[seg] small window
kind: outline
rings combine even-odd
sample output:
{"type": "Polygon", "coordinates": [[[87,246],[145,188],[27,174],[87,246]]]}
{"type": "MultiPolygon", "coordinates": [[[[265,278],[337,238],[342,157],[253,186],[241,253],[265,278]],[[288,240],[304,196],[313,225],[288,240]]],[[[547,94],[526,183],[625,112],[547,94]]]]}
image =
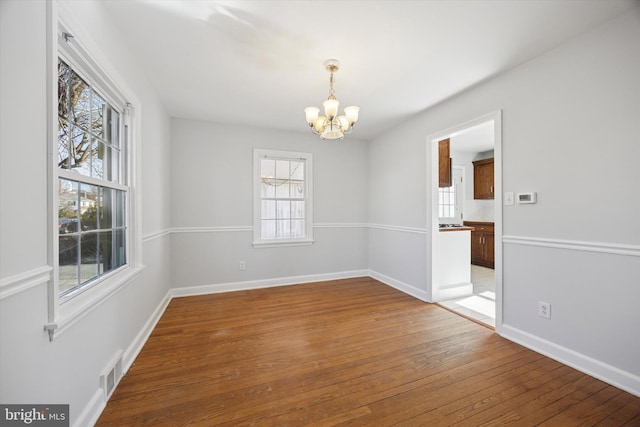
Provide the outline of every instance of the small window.
{"type": "Polygon", "coordinates": [[[90,79],[84,77],[64,60],[58,58],[58,128],[56,145],[57,159],[58,279],[58,297],[67,299],[94,282],[102,276],[127,264],[127,211],[128,189],[126,185],[125,150],[124,108],[116,106],[94,87],[90,79]]]}
{"type": "Polygon", "coordinates": [[[255,185],[254,190],[254,246],[266,246],[288,244],[310,244],[313,240],[312,236],[311,181],[312,155],[308,153],[297,153],[255,149],[254,154],[255,185]]]}
{"type": "Polygon", "coordinates": [[[462,218],[464,194],[463,177],[463,168],[455,164],[452,168],[452,177],[451,181],[452,185],[449,187],[441,187],[438,189],[439,203],[439,219],[440,223],[461,223],[463,218],[462,218]]]}
{"type": "Polygon", "coordinates": [[[453,186],[447,187],[439,187],[439,218],[451,218],[455,217],[455,207],[456,203],[455,186],[451,185],[453,186]]]}

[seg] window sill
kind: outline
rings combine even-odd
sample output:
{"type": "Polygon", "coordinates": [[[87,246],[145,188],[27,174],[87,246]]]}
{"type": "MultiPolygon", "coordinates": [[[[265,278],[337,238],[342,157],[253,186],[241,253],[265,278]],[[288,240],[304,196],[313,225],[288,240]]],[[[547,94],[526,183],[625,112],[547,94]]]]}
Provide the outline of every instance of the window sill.
{"type": "Polygon", "coordinates": [[[130,267],[108,279],[96,286],[63,303],[56,301],[59,307],[55,321],[45,324],[44,329],[48,332],[50,341],[52,341],[67,330],[83,317],[108,299],[113,295],[135,279],[141,276],[144,266],[139,267],[130,267]]]}
{"type": "Polygon", "coordinates": [[[254,248],[260,248],[279,247],[302,246],[308,246],[313,244],[315,240],[310,239],[306,240],[289,240],[279,241],[275,240],[269,241],[254,241],[252,244],[254,248]]]}

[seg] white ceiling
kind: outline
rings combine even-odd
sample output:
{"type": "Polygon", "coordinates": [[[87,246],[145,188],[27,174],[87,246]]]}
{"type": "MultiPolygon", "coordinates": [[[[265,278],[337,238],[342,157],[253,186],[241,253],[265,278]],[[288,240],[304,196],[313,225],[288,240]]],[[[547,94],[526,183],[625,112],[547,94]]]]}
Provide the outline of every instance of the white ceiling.
{"type": "Polygon", "coordinates": [[[308,106],[320,106],[328,94],[328,75],[322,64],[328,58],[338,58],[342,66],[335,76],[335,92],[342,106],[360,105],[360,118],[352,137],[370,139],[421,111],[488,78],[527,61],[638,5],[638,0],[533,0],[329,1],[238,1],[104,0],[103,4],[125,37],[149,80],[156,87],[170,116],[307,132],[303,109],[308,106]]]}
{"type": "Polygon", "coordinates": [[[468,128],[462,131],[451,134],[450,137],[451,150],[461,152],[482,152],[494,149],[494,122],[492,120],[468,128]]]}

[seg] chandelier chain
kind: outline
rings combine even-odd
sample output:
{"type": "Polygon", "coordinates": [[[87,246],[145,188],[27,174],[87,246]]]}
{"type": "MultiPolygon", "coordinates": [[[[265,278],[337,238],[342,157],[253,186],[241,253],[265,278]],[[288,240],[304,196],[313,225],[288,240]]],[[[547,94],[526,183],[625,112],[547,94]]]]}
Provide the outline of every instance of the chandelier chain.
{"type": "Polygon", "coordinates": [[[336,99],[335,95],[334,86],[334,74],[333,70],[330,74],[330,80],[329,78],[330,88],[329,95],[328,99],[334,100],[336,99]]]}

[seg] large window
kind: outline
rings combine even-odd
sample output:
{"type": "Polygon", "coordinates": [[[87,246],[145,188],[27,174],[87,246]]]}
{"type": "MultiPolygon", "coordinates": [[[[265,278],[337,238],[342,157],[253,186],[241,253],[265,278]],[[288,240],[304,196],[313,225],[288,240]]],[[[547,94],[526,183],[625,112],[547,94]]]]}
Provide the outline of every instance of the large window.
{"type": "Polygon", "coordinates": [[[306,244],[312,242],[312,232],[311,185],[310,181],[312,164],[311,163],[312,155],[308,153],[296,153],[256,149],[254,153],[255,184],[254,195],[254,245],[306,244]]]}
{"type": "Polygon", "coordinates": [[[70,61],[58,58],[58,111],[57,158],[58,278],[58,296],[66,300],[101,277],[127,264],[127,206],[128,196],[126,158],[125,108],[110,101],[94,85],[91,79],[70,65],[70,61]]]}

